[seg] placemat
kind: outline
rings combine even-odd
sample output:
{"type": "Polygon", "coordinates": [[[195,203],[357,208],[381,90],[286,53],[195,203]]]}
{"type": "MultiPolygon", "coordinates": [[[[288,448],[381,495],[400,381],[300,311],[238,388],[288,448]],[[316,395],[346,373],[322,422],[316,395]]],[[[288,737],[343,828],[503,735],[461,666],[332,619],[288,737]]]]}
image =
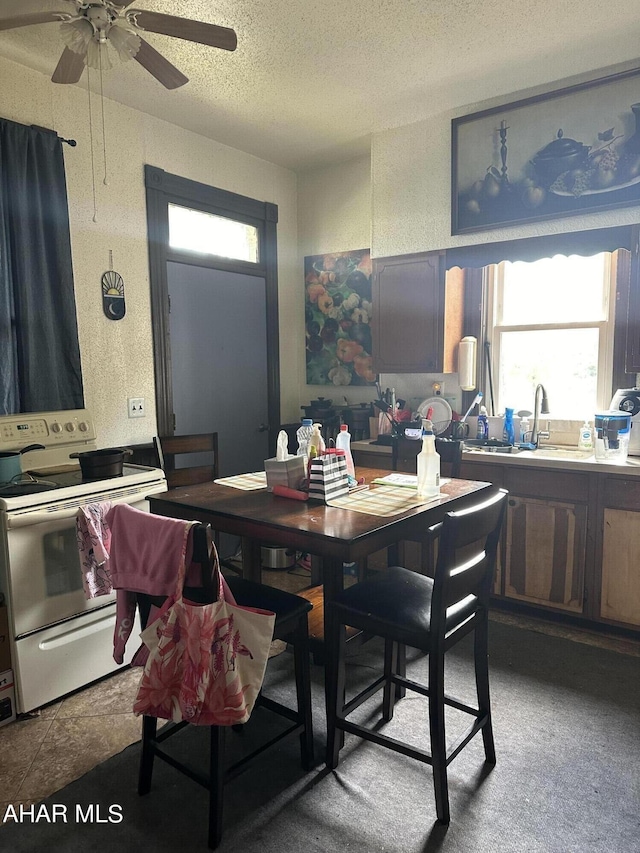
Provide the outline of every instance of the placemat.
{"type": "Polygon", "coordinates": [[[215,483],[243,490],[256,490],[266,488],[267,484],[265,471],[261,471],[228,477],[214,480],[215,483]]]}
{"type": "Polygon", "coordinates": [[[373,489],[358,491],[340,498],[330,501],[328,506],[335,507],[386,517],[396,515],[413,508],[437,501],[439,497],[420,499],[405,487],[383,486],[373,489]]]}

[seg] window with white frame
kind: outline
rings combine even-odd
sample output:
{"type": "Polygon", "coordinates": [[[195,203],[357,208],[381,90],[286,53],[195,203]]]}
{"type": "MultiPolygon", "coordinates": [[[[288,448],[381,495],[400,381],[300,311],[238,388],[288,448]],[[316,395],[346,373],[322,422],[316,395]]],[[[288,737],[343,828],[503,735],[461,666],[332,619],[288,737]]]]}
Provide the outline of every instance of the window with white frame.
{"type": "Polygon", "coordinates": [[[540,383],[544,385],[549,399],[549,419],[578,420],[593,419],[594,412],[609,408],[611,389],[615,292],[615,260],[608,252],[589,257],[557,255],[532,262],[504,262],[488,268],[487,336],[491,343],[496,414],[506,408],[533,411],[535,387],[540,383]]]}
{"type": "Polygon", "coordinates": [[[169,243],[172,248],[225,258],[255,263],[259,263],[259,233],[256,227],[237,220],[169,203],[168,207],[169,229],[169,243]]]}

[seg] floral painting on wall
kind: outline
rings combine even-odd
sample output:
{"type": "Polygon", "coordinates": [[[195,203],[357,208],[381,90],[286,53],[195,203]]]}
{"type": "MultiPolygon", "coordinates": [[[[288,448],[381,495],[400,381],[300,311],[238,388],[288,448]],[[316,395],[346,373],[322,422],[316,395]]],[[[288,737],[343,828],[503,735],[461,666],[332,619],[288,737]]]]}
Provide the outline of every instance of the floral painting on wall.
{"type": "Polygon", "coordinates": [[[371,261],[369,248],[351,251],[305,257],[305,317],[307,384],[344,386],[373,385],[377,379],[372,364],[371,319],[372,314],[371,261]]]}

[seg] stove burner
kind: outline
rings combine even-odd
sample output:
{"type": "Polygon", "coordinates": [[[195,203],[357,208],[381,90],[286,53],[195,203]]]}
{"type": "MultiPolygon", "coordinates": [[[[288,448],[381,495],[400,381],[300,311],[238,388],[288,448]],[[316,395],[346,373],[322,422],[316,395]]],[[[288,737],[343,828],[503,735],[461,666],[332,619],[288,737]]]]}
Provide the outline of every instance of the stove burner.
{"type": "Polygon", "coordinates": [[[4,484],[0,484],[0,497],[18,497],[29,494],[51,490],[57,488],[56,484],[45,482],[30,481],[32,482],[27,482],[4,484]]]}
{"type": "Polygon", "coordinates": [[[57,488],[57,483],[44,479],[39,479],[28,472],[24,472],[17,475],[10,481],[4,483],[0,483],[0,497],[16,497],[49,490],[57,488]]]}

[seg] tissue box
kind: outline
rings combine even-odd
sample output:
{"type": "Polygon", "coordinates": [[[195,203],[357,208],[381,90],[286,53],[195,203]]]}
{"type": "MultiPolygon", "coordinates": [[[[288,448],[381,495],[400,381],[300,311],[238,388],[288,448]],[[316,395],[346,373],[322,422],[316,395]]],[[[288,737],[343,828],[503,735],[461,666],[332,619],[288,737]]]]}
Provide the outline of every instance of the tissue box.
{"type": "Polygon", "coordinates": [[[293,455],[282,461],[279,461],[275,458],[264,460],[268,491],[272,491],[275,485],[281,485],[295,489],[299,489],[303,480],[306,478],[306,457],[302,456],[293,455]]]}

